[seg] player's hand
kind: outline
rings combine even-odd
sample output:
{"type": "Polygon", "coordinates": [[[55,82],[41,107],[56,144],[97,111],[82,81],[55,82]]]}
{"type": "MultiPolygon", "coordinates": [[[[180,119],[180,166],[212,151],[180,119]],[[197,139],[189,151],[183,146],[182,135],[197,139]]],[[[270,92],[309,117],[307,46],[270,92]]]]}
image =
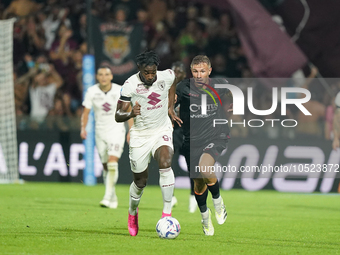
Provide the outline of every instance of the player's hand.
{"type": "Polygon", "coordinates": [[[130,143],[130,132],[128,132],[126,137],[126,141],[129,145],[130,143]]]}
{"type": "Polygon", "coordinates": [[[229,112],[233,112],[233,104],[230,104],[229,107],[230,108],[226,111],[229,112]]]}
{"type": "Polygon", "coordinates": [[[80,137],[83,139],[86,139],[87,135],[87,133],[85,129],[81,129],[80,137]]]}
{"type": "Polygon", "coordinates": [[[136,100],[135,104],[132,109],[131,114],[130,116],[132,117],[136,117],[137,115],[141,115],[141,106],[136,100]]]}
{"type": "Polygon", "coordinates": [[[332,145],[333,150],[337,150],[339,148],[340,144],[339,143],[339,139],[334,139],[332,145]]]}
{"type": "Polygon", "coordinates": [[[173,123],[175,120],[180,127],[181,127],[181,125],[183,122],[176,114],[174,110],[173,109],[169,109],[169,115],[173,123]]]}

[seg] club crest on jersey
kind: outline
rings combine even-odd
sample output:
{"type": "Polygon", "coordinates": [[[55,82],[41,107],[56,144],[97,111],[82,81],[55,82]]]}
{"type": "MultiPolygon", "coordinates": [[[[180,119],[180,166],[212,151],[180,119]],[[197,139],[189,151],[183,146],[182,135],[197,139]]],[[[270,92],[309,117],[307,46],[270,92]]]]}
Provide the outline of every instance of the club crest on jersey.
{"type": "Polygon", "coordinates": [[[159,81],[157,84],[159,88],[159,89],[163,91],[165,87],[165,81],[161,80],[163,81],[159,81]]]}
{"type": "Polygon", "coordinates": [[[137,93],[139,94],[143,94],[148,93],[149,89],[148,91],[148,88],[145,87],[144,84],[138,84],[136,90],[137,93]]]}

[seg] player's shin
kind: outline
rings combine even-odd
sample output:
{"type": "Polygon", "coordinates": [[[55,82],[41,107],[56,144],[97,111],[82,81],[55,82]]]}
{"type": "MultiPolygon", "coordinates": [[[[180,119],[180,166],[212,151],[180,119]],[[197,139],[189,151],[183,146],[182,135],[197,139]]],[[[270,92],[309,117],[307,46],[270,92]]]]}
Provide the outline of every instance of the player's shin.
{"type": "Polygon", "coordinates": [[[168,168],[159,170],[160,174],[159,184],[162,192],[163,200],[163,212],[162,217],[169,216],[171,216],[171,202],[174,190],[174,187],[175,179],[173,171],[171,167],[168,168]]]}
{"type": "Polygon", "coordinates": [[[104,200],[108,200],[110,201],[116,196],[115,191],[115,185],[117,181],[118,177],[118,163],[116,162],[110,162],[107,164],[108,170],[106,177],[105,190],[104,200]]]}
{"type": "Polygon", "coordinates": [[[143,191],[143,189],[138,187],[137,186],[133,181],[130,186],[130,190],[129,207],[129,214],[134,216],[135,215],[137,214],[137,210],[143,191]]]}
{"type": "Polygon", "coordinates": [[[201,213],[205,213],[207,210],[207,206],[206,202],[208,194],[208,189],[207,189],[202,193],[197,193],[199,192],[195,191],[195,197],[199,208],[201,213]]]}

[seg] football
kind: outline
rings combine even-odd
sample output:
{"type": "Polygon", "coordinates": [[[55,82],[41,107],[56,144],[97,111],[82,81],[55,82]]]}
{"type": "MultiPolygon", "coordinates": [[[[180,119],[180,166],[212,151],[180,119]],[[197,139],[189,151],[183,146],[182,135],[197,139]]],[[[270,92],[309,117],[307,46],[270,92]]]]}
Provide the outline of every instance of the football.
{"type": "Polygon", "coordinates": [[[156,225],[156,231],[159,237],[162,238],[169,239],[173,239],[177,237],[179,235],[180,231],[180,225],[177,219],[176,219],[172,217],[164,217],[159,220],[156,225]]]}

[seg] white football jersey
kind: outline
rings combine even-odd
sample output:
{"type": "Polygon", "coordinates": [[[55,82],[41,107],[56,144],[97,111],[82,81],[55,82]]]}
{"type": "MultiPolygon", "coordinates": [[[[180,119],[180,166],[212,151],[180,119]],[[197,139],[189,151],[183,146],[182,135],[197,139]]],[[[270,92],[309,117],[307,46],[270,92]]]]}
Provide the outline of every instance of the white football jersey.
{"type": "Polygon", "coordinates": [[[117,123],[115,120],[115,114],[118,100],[120,95],[120,91],[122,87],[118,84],[112,83],[111,90],[105,93],[100,89],[99,84],[95,84],[88,89],[86,93],[85,98],[82,104],[85,108],[91,109],[93,107],[95,119],[95,124],[96,136],[98,135],[104,138],[108,135],[112,135],[112,130],[122,129],[126,129],[124,123],[117,123]]]}
{"type": "Polygon", "coordinates": [[[138,102],[141,106],[141,115],[136,116],[134,119],[134,123],[130,131],[132,132],[137,131],[141,134],[150,135],[154,130],[165,129],[172,129],[172,124],[168,114],[168,92],[175,79],[175,73],[170,69],[162,71],[157,71],[157,80],[150,86],[146,86],[140,79],[138,73],[128,78],[122,87],[120,100],[125,101],[131,101],[133,106],[138,102]]]}

